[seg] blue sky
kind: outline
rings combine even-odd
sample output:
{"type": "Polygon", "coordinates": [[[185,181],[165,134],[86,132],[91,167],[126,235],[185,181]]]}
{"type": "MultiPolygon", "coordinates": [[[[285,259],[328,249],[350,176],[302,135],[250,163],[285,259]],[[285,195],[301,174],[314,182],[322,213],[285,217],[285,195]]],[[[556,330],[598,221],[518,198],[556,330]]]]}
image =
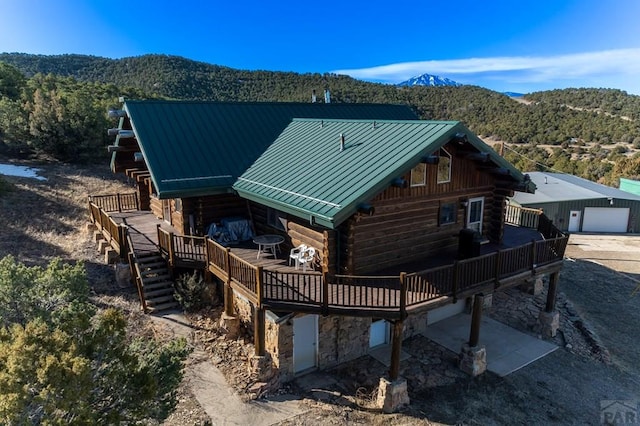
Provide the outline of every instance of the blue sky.
{"type": "Polygon", "coordinates": [[[39,54],[75,53],[118,58],[154,53],[177,55],[199,61],[241,69],[345,74],[370,81],[397,83],[423,73],[439,75],[466,84],[479,85],[493,90],[524,92],[570,87],[600,87],[621,89],[640,96],[640,0],[521,0],[517,2],[456,0],[446,2],[350,0],[314,2],[281,0],[270,2],[247,0],[176,1],[32,0],[2,0],[0,12],[0,52],[21,52],[39,54]]]}

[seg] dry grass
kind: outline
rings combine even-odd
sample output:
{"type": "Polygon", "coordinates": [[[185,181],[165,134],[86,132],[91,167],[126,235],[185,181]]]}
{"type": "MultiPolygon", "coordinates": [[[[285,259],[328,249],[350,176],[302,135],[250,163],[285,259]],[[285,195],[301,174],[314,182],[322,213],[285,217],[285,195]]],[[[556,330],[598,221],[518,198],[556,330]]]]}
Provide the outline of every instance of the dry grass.
{"type": "Polygon", "coordinates": [[[10,185],[10,190],[0,195],[0,208],[3,224],[0,236],[0,258],[11,254],[19,261],[32,265],[43,265],[55,257],[76,261],[96,261],[95,248],[84,231],[87,220],[87,198],[89,194],[99,194],[121,192],[129,192],[133,189],[123,181],[117,181],[106,166],[96,166],[84,167],[61,164],[34,165],[26,164],[41,169],[40,174],[48,180],[6,176],[2,178],[10,185]]]}

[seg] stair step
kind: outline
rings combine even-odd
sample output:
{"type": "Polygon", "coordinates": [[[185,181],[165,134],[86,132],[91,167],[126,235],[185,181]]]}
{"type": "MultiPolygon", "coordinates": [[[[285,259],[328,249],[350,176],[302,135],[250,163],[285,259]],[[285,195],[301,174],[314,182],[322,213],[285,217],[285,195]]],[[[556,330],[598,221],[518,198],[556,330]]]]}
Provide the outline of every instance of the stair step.
{"type": "Polygon", "coordinates": [[[173,282],[164,280],[166,281],[162,281],[151,283],[143,283],[143,289],[146,293],[146,291],[151,291],[166,288],[172,288],[173,290],[173,282]]]}
{"type": "Polygon", "coordinates": [[[165,268],[155,268],[157,269],[146,270],[140,271],[141,278],[142,277],[151,276],[155,276],[163,274],[168,274],[168,270],[165,268]]]}
{"type": "Polygon", "coordinates": [[[172,309],[176,309],[176,308],[180,309],[180,307],[179,303],[175,302],[169,302],[167,303],[161,304],[153,306],[148,306],[149,313],[150,312],[156,312],[164,310],[172,309]]]}
{"type": "Polygon", "coordinates": [[[147,305],[154,306],[155,306],[164,302],[168,302],[175,301],[173,294],[169,294],[169,295],[153,297],[151,298],[147,298],[146,301],[147,305]]]}
{"type": "Polygon", "coordinates": [[[150,252],[148,253],[138,253],[137,252],[136,257],[138,261],[147,262],[150,260],[157,259],[162,259],[162,257],[159,253],[155,252],[150,252]]]}
{"type": "Polygon", "coordinates": [[[145,288],[144,293],[145,299],[149,299],[154,298],[157,296],[165,295],[169,295],[173,296],[174,291],[173,287],[162,287],[164,288],[153,289],[149,291],[148,292],[145,288]]]}
{"type": "Polygon", "coordinates": [[[142,275],[141,280],[144,286],[145,285],[155,283],[161,281],[171,281],[171,277],[166,273],[162,274],[153,276],[143,276],[142,275]]]}
{"type": "Polygon", "coordinates": [[[164,261],[164,259],[156,260],[158,259],[154,259],[147,262],[142,262],[138,261],[138,266],[139,264],[141,268],[154,268],[160,266],[167,268],[167,262],[164,261]]]}

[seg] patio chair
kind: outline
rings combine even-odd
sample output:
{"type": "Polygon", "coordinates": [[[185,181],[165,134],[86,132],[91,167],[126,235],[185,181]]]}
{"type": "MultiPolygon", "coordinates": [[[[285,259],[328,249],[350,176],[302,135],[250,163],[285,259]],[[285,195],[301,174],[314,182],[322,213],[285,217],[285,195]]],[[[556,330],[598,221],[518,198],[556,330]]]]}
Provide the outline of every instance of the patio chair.
{"type": "Polygon", "coordinates": [[[315,257],[315,249],[312,247],[308,247],[307,249],[300,254],[298,262],[299,261],[303,266],[303,271],[306,272],[307,264],[311,265],[312,271],[313,269],[313,265],[315,257]]]}
{"type": "Polygon", "coordinates": [[[295,269],[299,269],[298,268],[300,264],[300,257],[302,253],[306,250],[307,250],[307,246],[304,244],[302,244],[297,247],[291,249],[290,253],[289,262],[289,266],[291,266],[292,259],[294,262],[295,260],[295,269]]]}

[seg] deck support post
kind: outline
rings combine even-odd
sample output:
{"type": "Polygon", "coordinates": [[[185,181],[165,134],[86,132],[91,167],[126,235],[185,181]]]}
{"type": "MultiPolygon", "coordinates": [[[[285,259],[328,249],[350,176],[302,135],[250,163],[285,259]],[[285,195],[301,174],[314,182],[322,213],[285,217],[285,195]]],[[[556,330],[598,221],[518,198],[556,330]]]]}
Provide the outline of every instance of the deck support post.
{"type": "Polygon", "coordinates": [[[396,320],[393,324],[391,358],[389,374],[391,380],[393,381],[397,380],[399,375],[400,361],[403,331],[403,320],[396,320]]]}
{"type": "Polygon", "coordinates": [[[557,290],[557,285],[559,274],[559,272],[555,272],[550,275],[545,310],[547,312],[553,312],[555,309],[557,290]]]}
{"type": "Polygon", "coordinates": [[[484,297],[481,293],[474,296],[472,315],[470,335],[468,343],[463,345],[459,356],[459,366],[461,370],[473,376],[479,375],[486,371],[486,350],[484,346],[479,344],[479,340],[480,326],[484,301],[484,297]]]}
{"type": "Polygon", "coordinates": [[[555,337],[560,324],[559,317],[559,312],[555,309],[559,272],[555,272],[550,275],[545,309],[539,313],[538,322],[541,334],[545,337],[550,338],[555,337]]]}
{"type": "Polygon", "coordinates": [[[474,295],[474,298],[472,310],[472,314],[470,334],[468,345],[471,347],[477,347],[479,340],[480,326],[481,320],[484,301],[484,297],[482,293],[474,295]]]}
{"type": "Polygon", "coordinates": [[[262,307],[256,307],[254,315],[254,338],[255,356],[265,356],[265,309],[262,307]]]}
{"type": "Polygon", "coordinates": [[[391,357],[391,364],[389,372],[389,379],[382,377],[379,383],[377,402],[378,407],[385,413],[392,413],[396,411],[401,407],[410,403],[409,399],[406,379],[399,377],[400,358],[403,332],[403,320],[396,320],[393,324],[392,346],[391,357]]]}

